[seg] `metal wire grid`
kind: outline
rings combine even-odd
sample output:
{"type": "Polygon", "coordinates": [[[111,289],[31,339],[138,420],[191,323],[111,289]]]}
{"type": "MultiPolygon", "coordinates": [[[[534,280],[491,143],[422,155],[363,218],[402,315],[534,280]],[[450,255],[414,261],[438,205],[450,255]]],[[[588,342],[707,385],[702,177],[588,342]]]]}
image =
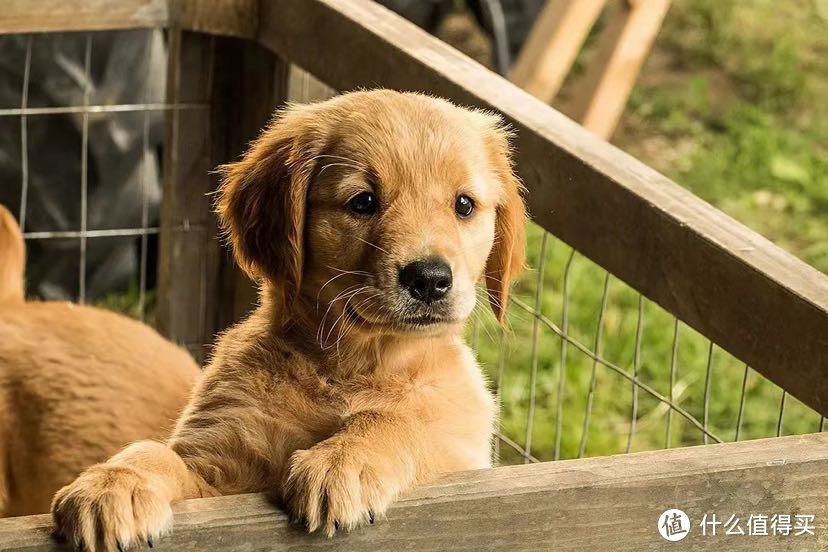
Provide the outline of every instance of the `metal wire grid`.
{"type": "MultiPolygon", "coordinates": [[[[65,239],[78,240],[78,278],[77,301],[87,303],[88,240],[118,237],[135,238],[140,241],[137,281],[138,295],[136,311],[142,321],[148,316],[147,291],[148,271],[156,269],[149,262],[149,237],[160,233],[160,227],[150,225],[148,175],[154,161],[150,153],[149,140],[151,118],[159,113],[175,113],[180,110],[195,109],[209,109],[209,103],[173,103],[152,101],[150,92],[151,72],[160,70],[150,64],[159,46],[155,36],[161,30],[146,30],[147,45],[141,72],[145,77],[142,103],[96,104],[91,103],[94,87],[91,71],[95,36],[100,33],[84,33],[83,74],[78,77],[83,91],[81,105],[34,107],[29,105],[32,68],[32,43],[36,35],[26,35],[25,40],[25,53],[20,107],[0,108],[0,117],[18,117],[20,122],[21,156],[21,179],[19,211],[19,223],[26,241],[65,239]],[[141,157],[139,171],[141,203],[140,224],[136,226],[107,229],[92,229],[88,228],[89,189],[90,115],[116,113],[141,113],[141,157]],[[30,143],[28,130],[30,118],[45,115],[73,115],[81,117],[81,175],[79,200],[80,206],[80,222],[77,230],[28,230],[27,217],[30,200],[30,171],[29,148],[43,145],[30,143]]],[[[54,182],[54,186],[61,186],[62,182],[54,182]]],[[[160,53],[166,60],[166,52],[160,53]]]]}
{"type": "MultiPolygon", "coordinates": [[[[581,434],[576,457],[586,457],[591,420],[606,413],[595,411],[594,401],[598,376],[601,370],[619,377],[629,384],[631,406],[625,446],[610,451],[602,450],[598,454],[632,452],[637,422],[642,416],[639,396],[641,392],[665,408],[663,449],[674,446],[674,416],[678,416],[698,432],[704,444],[728,440],[711,427],[711,391],[714,381],[714,358],[715,344],[707,340],[701,415],[692,413],[674,396],[679,369],[680,321],[672,316],[672,334],[669,361],[663,368],[668,374],[669,388],[667,393],[659,392],[654,385],[644,380],[642,372],[642,344],[645,326],[645,298],[638,293],[634,341],[634,354],[629,367],[606,358],[602,351],[610,285],[624,285],[593,264],[594,270],[603,274],[600,305],[595,323],[592,346],[588,346],[570,333],[571,310],[570,283],[576,250],[569,248],[564,265],[560,288],[562,299],[559,325],[542,310],[542,297],[552,282],[547,276],[552,235],[537,228],[540,233],[538,263],[525,279],[535,279],[534,306],[518,293],[510,297],[510,313],[530,315],[530,323],[518,316],[516,325],[531,326],[531,347],[528,367],[510,362],[507,344],[515,335],[498,328],[492,337],[489,326],[485,331],[498,348],[495,356],[478,350],[481,361],[493,375],[495,393],[502,412],[504,404],[503,384],[506,371],[528,370],[528,404],[525,409],[525,432],[510,430],[500,424],[494,450],[495,461],[503,458],[504,447],[524,463],[561,459],[564,416],[582,416],[581,434]],[[542,445],[547,448],[540,458],[533,430],[537,411],[538,361],[540,348],[550,345],[539,337],[540,328],[548,329],[559,340],[560,354],[557,366],[557,392],[555,410],[554,437],[542,445]],[[567,374],[568,362],[572,361],[572,349],[590,361],[591,371],[587,386],[575,388],[574,393],[586,392],[584,412],[569,412],[565,410],[565,397],[573,383],[567,374]]],[[[745,365],[743,369],[740,397],[733,436],[736,441],[744,438],[744,425],[749,382],[773,385],[745,365]]],[[[784,423],[788,393],[782,390],[777,409],[775,431],[761,436],[782,436],[785,430],[784,423]]],[[[800,408],[818,424],[818,431],[824,431],[826,418],[800,404],[800,408]]],[[[472,330],[474,345],[479,345],[480,328],[487,323],[478,316],[472,330]]]]}

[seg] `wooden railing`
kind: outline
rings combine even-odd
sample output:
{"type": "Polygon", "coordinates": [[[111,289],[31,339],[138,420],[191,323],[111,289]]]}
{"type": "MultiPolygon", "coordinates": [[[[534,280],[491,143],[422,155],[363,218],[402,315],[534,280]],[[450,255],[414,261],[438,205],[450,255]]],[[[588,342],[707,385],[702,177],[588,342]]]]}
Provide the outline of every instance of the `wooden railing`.
{"type": "MultiPolygon", "coordinates": [[[[175,505],[173,533],[154,544],[158,552],[188,550],[333,550],[366,551],[410,550],[427,551],[474,550],[536,551],[541,550],[656,550],[667,544],[687,550],[825,550],[828,538],[828,433],[662,451],[500,468],[454,474],[400,499],[377,524],[329,539],[289,524],[286,516],[259,494],[192,500],[175,505]],[[724,523],[732,515],[739,518],[744,531],[750,515],[813,515],[812,534],[763,536],[727,535],[722,524],[714,535],[699,526],[706,513],[724,523]],[[688,535],[680,544],[663,541],[656,528],[662,511],[677,507],[687,514],[692,524],[688,535]]],[[[20,552],[56,549],[50,535],[52,524],[48,515],[0,520],[0,550],[20,552]]]]}
{"type": "MultiPolygon", "coordinates": [[[[215,188],[211,168],[236,156],[285,96],[287,63],[296,63],[338,90],[379,86],[432,93],[458,102],[498,110],[515,127],[517,171],[529,189],[528,202],[533,220],[819,412],[828,415],[828,278],[643,164],[601,140],[520,89],[368,0],[7,0],[0,12],[0,34],[163,27],[170,30],[169,101],[173,104],[197,97],[210,103],[210,110],[172,112],[168,125],[158,316],[167,332],[188,343],[225,325],[248,299],[245,287],[218,245],[207,192],[215,188]],[[204,266],[206,282],[201,290],[175,280],[175,266],[204,266]],[[211,297],[230,297],[231,301],[207,303],[197,331],[192,306],[206,289],[211,297]],[[199,226],[201,233],[182,233],[177,228],[199,226]]],[[[828,545],[828,437],[815,435],[457,474],[404,498],[381,524],[327,541],[288,527],[282,514],[256,496],[227,497],[180,504],[173,536],[159,543],[159,550],[230,548],[265,550],[304,547],[335,549],[386,550],[409,542],[418,549],[647,549],[661,546],[655,525],[661,510],[682,507],[697,524],[703,514],[731,515],[804,513],[816,515],[816,537],[765,537],[760,546],[791,546],[798,550],[823,549],[828,545]]],[[[48,517],[0,520],[0,550],[41,550],[49,548],[48,517]]],[[[702,536],[696,525],[687,540],[693,549],[757,549],[751,538],[702,536]]]]}

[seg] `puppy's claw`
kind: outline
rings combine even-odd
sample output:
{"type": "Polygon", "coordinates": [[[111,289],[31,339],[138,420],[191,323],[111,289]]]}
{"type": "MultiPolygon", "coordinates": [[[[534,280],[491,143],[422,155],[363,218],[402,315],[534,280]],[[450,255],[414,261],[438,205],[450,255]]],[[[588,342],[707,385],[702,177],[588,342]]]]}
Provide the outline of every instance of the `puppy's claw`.
{"type": "Polygon", "coordinates": [[[375,515],[373,511],[369,511],[368,514],[369,522],[370,524],[374,524],[375,522],[375,515]]]}
{"type": "Polygon", "coordinates": [[[150,536],[150,538],[147,538],[147,545],[150,547],[148,548],[153,548],[154,546],[153,540],[150,536]]]}
{"type": "Polygon", "coordinates": [[[307,524],[307,519],[303,516],[290,516],[289,519],[289,523],[296,526],[307,527],[308,523],[307,524]]]}
{"type": "Polygon", "coordinates": [[[339,522],[335,520],[334,523],[334,528],[337,532],[339,530],[340,526],[339,522]]]}
{"type": "Polygon", "coordinates": [[[117,548],[118,552],[124,552],[124,548],[121,542],[117,542],[117,548]]]}

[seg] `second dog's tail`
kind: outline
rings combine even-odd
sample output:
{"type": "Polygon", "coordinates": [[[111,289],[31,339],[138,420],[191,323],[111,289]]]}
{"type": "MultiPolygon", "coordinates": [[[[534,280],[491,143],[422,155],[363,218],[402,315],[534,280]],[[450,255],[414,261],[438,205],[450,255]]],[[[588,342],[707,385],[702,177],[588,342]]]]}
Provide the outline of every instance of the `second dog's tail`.
{"type": "Polygon", "coordinates": [[[12,214],[2,205],[0,205],[0,303],[23,301],[24,295],[25,247],[21,230],[12,214]]]}

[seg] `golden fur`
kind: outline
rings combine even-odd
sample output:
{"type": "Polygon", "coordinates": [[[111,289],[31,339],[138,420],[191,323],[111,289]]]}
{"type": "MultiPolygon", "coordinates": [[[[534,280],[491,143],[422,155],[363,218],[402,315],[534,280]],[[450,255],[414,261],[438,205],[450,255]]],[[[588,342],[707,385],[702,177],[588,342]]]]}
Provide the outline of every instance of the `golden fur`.
{"type": "Polygon", "coordinates": [[[58,302],[23,302],[24,247],[20,230],[9,212],[0,205],[0,516],[47,513],[54,493],[75,478],[84,469],[106,459],[129,443],[139,439],[165,438],[183,408],[199,372],[189,355],[166,341],[149,327],[119,315],[99,309],[58,302]]]}
{"type": "Polygon", "coordinates": [[[492,308],[502,323],[510,281],[522,269],[524,212],[520,186],[511,169],[506,134],[497,117],[424,96],[379,90],[346,94],[323,103],[292,106],[277,117],[239,162],[226,166],[217,210],[240,265],[262,285],[259,309],[219,338],[213,359],[171,438],[164,444],[148,441],[135,443],[105,463],[91,468],[56,495],[52,509],[59,532],[90,550],[109,550],[136,545],[160,535],[170,526],[170,502],[192,497],[259,491],[272,493],[296,520],[332,535],[337,528],[350,529],[381,516],[395,496],[444,472],[489,467],[495,405],[477,364],[461,337],[464,322],[475,304],[479,283],[485,276],[492,308]],[[450,263],[454,280],[437,322],[411,322],[410,313],[417,307],[431,317],[435,312],[406,298],[396,280],[400,265],[436,255],[450,263]],[[356,215],[345,208],[351,197],[376,190],[380,209],[372,216],[356,215]],[[466,219],[458,218],[453,205],[458,194],[473,196],[477,210],[466,219]]]}

